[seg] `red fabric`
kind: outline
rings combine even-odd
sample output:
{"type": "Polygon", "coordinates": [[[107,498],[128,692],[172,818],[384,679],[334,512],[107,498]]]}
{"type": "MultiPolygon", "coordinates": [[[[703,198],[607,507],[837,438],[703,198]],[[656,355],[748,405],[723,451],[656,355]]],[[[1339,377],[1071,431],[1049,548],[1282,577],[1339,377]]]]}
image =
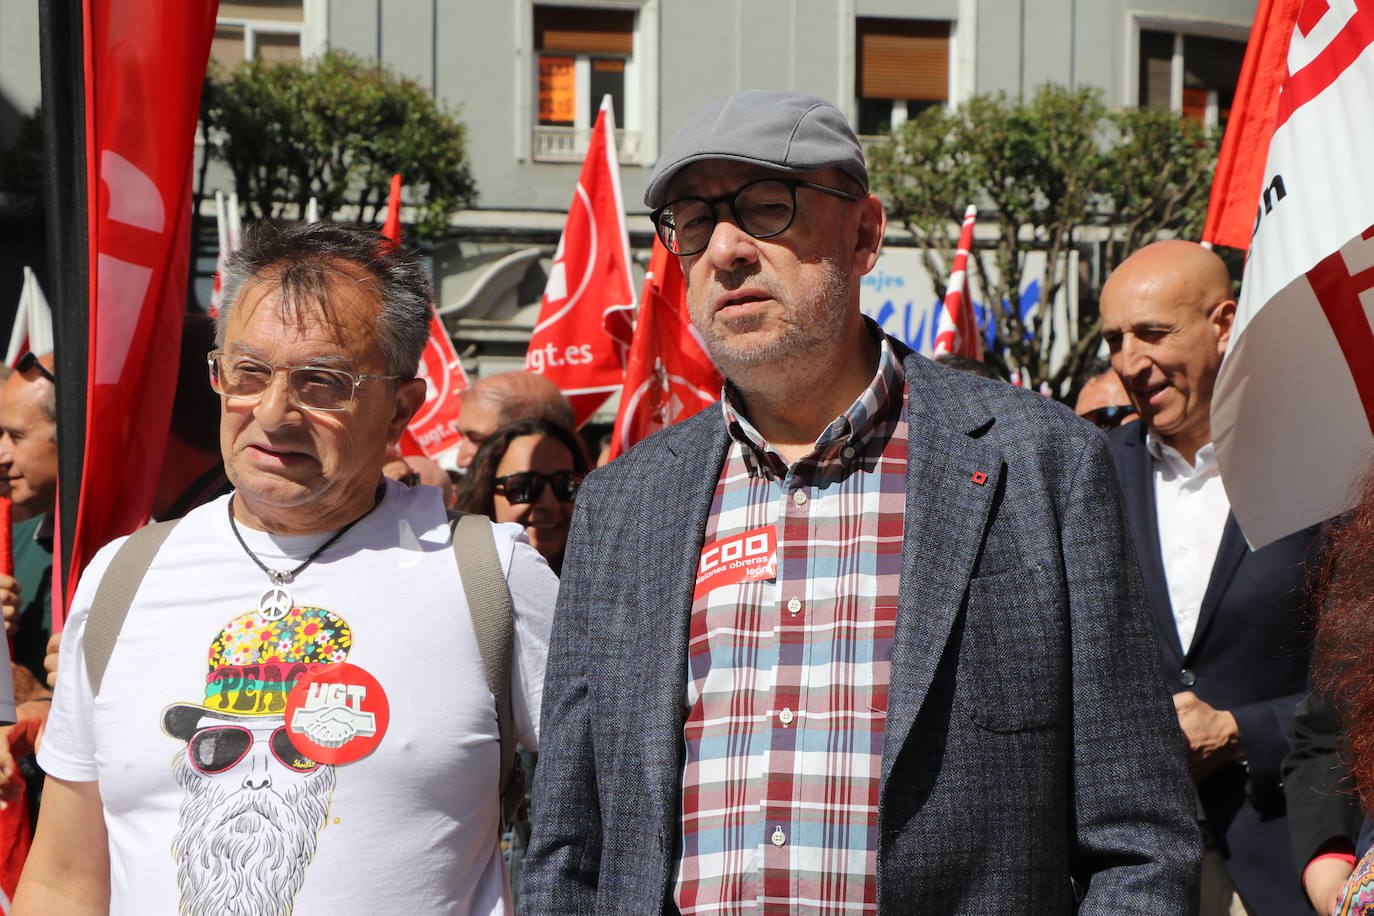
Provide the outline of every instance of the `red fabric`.
{"type": "Polygon", "coordinates": [[[614,116],[604,102],[595,125],[543,298],[542,308],[526,356],[526,370],[543,374],[560,388],[573,407],[576,425],[582,425],[620,386],[628,347],[632,336],[634,305],[629,249],[614,138],[614,116]]]}
{"type": "Polygon", "coordinates": [[[973,231],[976,218],[976,206],[970,205],[966,211],[954,260],[943,308],[940,313],[933,354],[939,356],[947,353],[975,360],[983,359],[982,344],[973,310],[972,298],[967,293],[967,263],[973,240],[973,231]]]}
{"type": "MultiPolygon", "coordinates": [[[[445,451],[456,448],[462,439],[458,419],[461,406],[461,393],[468,385],[467,377],[448,333],[435,312],[431,311],[429,338],[421,359],[418,375],[427,382],[426,400],[400,439],[399,448],[403,455],[437,458],[445,451]]],[[[399,246],[402,239],[400,219],[402,176],[396,173],[392,179],[389,193],[388,214],[381,233],[399,246]]]]}
{"type": "Polygon", "coordinates": [[[1286,76],[1289,43],[1303,0],[1262,0],[1254,19],[1213,182],[1203,234],[1203,242],[1248,250],[1262,187],[1269,144],[1276,125],[1280,88],[1286,76]]]}
{"type": "Polygon", "coordinates": [[[399,245],[401,241],[401,228],[400,217],[402,178],[401,174],[395,174],[392,178],[389,192],[387,216],[381,232],[394,243],[399,245]]]}
{"type": "Polygon", "coordinates": [[[13,577],[12,523],[12,501],[6,497],[0,497],[0,574],[13,577]]]}
{"type": "MultiPolygon", "coordinates": [[[[63,599],[69,600],[79,574],[95,551],[112,539],[131,532],[148,520],[170,425],[188,273],[193,145],[202,86],[218,3],[181,0],[86,0],[84,7],[84,60],[89,266],[87,412],[80,499],[73,545],[65,556],[63,599]]],[[[55,629],[66,607],[54,600],[55,629]]]]}
{"type": "Polygon", "coordinates": [[[679,261],[656,238],[626,365],[621,400],[610,451],[612,460],[650,433],[691,416],[719,398],[723,382],[722,375],[706,353],[691,323],[686,303],[686,288],[679,261]]]}
{"type": "Polygon", "coordinates": [[[16,771],[17,791],[7,801],[6,807],[0,810],[0,884],[8,898],[13,899],[32,840],[32,834],[28,810],[27,789],[23,779],[16,771]]]}

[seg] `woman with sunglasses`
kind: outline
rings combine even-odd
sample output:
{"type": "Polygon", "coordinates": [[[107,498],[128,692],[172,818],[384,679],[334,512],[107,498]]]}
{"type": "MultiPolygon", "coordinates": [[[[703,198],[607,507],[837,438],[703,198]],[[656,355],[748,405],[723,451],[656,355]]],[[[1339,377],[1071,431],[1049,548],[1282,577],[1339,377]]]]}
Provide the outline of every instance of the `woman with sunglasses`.
{"type": "Polygon", "coordinates": [[[555,572],[559,572],[571,521],[572,505],[578,486],[590,466],[583,447],[574,432],[544,419],[526,419],[501,427],[482,444],[470,466],[458,498],[458,509],[485,515],[497,522],[514,522],[523,525],[532,545],[543,555],[555,572]]]}

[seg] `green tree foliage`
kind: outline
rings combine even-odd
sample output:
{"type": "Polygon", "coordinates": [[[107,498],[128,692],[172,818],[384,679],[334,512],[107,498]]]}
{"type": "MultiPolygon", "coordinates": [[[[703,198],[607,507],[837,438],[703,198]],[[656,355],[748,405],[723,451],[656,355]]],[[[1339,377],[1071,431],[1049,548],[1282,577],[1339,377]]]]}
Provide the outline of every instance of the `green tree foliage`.
{"type": "Polygon", "coordinates": [[[322,219],[340,214],[364,222],[380,222],[392,173],[404,176],[406,203],[419,209],[415,230],[422,238],[441,232],[452,213],[475,202],[476,192],[466,153],[466,127],[417,84],[347,54],[333,52],[298,63],[266,64],[260,61],[245,62],[228,73],[214,72],[207,81],[201,108],[209,152],[228,164],[240,198],[254,218],[280,218],[284,212],[303,213],[310,197],[316,198],[322,219]]]}
{"type": "Polygon", "coordinates": [[[1040,281],[1041,303],[1053,303],[1066,282],[1070,250],[1099,245],[1102,278],[1133,250],[1160,237],[1199,237],[1220,137],[1183,115],[1152,109],[1108,110],[1096,89],[1074,90],[1046,85],[1026,102],[1002,94],[974,96],[953,110],[935,106],[893,131],[888,141],[869,152],[873,189],[885,199],[891,217],[913,234],[937,291],[942,295],[966,205],[979,204],[981,225],[995,225],[997,239],[974,249],[969,271],[973,292],[990,307],[997,345],[987,360],[1005,372],[1017,367],[1062,394],[1099,345],[1100,323],[1090,279],[1081,272],[1076,323],[1053,322],[1049,308],[1034,309],[1025,319],[1013,305],[1033,278],[1040,281]],[[1029,252],[1042,250],[1046,256],[1040,277],[1027,276],[1029,252]],[[1067,355],[1051,363],[1051,354],[1067,344],[1067,355]]]}

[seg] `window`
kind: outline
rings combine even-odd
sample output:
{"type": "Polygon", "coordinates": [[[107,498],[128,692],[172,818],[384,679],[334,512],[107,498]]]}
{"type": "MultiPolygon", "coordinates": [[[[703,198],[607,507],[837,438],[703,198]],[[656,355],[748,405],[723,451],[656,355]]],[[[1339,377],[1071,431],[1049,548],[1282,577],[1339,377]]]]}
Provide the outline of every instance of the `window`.
{"type": "Polygon", "coordinates": [[[210,58],[227,69],[247,60],[260,59],[267,63],[276,63],[301,60],[305,26],[304,0],[225,0],[220,2],[210,58]]]}
{"type": "Polygon", "coordinates": [[[1159,30],[1141,29],[1140,36],[1138,105],[1184,112],[1210,127],[1226,127],[1245,51],[1245,41],[1159,30]]]}
{"type": "Polygon", "coordinates": [[[636,14],[633,10],[602,10],[557,6],[534,6],[534,46],[537,69],[537,108],[532,155],[535,160],[560,162],[579,161],[584,154],[603,98],[610,95],[617,128],[617,145],[622,162],[638,162],[641,158],[638,132],[626,121],[633,113],[630,97],[633,85],[636,14]]]}
{"type": "Polygon", "coordinates": [[[884,133],[929,107],[947,102],[949,95],[950,23],[941,21],[859,18],[856,22],[856,68],[858,125],[861,136],[884,133]]]}

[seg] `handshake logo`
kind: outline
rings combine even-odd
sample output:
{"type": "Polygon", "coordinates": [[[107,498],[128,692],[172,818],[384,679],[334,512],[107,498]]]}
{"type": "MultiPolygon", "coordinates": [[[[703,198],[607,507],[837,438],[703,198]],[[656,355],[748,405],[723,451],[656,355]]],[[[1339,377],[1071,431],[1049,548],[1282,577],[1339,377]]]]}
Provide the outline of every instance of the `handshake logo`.
{"type": "Polygon", "coordinates": [[[357,737],[370,737],[376,733],[375,714],[363,711],[362,704],[368,691],[364,685],[314,682],[309,684],[305,702],[295,713],[290,724],[290,732],[305,736],[322,747],[338,748],[357,737]]]}

